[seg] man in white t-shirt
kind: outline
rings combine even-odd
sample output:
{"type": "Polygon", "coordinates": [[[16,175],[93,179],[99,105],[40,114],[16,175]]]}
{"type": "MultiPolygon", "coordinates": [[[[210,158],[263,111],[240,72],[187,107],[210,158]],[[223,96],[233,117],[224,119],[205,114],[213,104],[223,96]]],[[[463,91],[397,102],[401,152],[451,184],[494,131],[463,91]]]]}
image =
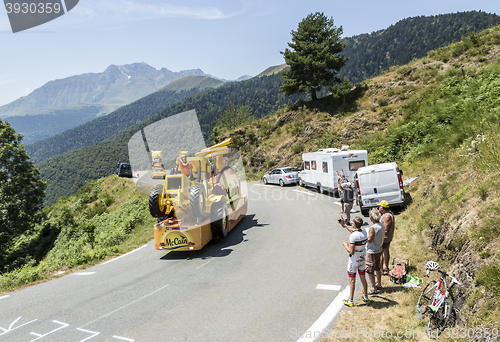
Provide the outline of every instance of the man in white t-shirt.
{"type": "Polygon", "coordinates": [[[371,288],[368,294],[376,294],[381,288],[381,265],[382,249],[385,233],[384,225],[380,222],[381,214],[378,208],[372,208],[369,212],[370,221],[374,224],[369,228],[366,247],[366,272],[370,278],[371,288]]]}
{"type": "Polygon", "coordinates": [[[349,254],[347,269],[350,282],[350,297],[342,302],[347,306],[352,307],[354,306],[353,298],[355,290],[356,272],[359,273],[364,292],[363,301],[368,304],[370,300],[367,293],[367,284],[365,276],[365,256],[366,250],[365,246],[367,242],[367,232],[362,230],[363,220],[359,217],[354,217],[352,227],[346,225],[342,216],[338,222],[352,234],[349,237],[349,242],[343,241],[343,245],[349,254]]]}

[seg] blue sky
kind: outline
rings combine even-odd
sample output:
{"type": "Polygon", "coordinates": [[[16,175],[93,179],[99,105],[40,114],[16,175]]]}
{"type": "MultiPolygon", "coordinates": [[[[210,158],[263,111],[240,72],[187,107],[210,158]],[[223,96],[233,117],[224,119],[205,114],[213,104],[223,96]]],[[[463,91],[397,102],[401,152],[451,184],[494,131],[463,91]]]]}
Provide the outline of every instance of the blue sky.
{"type": "Polygon", "coordinates": [[[321,12],[333,18],[336,26],[342,26],[346,37],[386,28],[404,18],[476,10],[500,14],[500,3],[496,0],[423,0],[419,1],[395,0],[380,1],[366,0],[350,1],[322,0],[306,1],[262,0],[204,0],[80,0],[79,4],[68,13],[50,22],[31,29],[13,34],[5,10],[0,8],[0,106],[27,94],[51,80],[92,72],[102,72],[111,64],[121,65],[137,62],[145,62],[157,69],[164,68],[175,71],[198,68],[217,77],[232,80],[244,75],[256,75],[268,67],[285,62],[279,51],[284,51],[290,41],[290,31],[296,29],[299,22],[310,13],[321,12]]]}

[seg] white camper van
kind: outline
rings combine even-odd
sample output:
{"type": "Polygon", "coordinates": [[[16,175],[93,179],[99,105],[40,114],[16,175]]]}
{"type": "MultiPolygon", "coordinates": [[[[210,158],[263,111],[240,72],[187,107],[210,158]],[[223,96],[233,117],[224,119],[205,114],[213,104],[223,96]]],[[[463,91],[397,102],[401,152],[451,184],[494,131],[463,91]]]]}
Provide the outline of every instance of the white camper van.
{"type": "Polygon", "coordinates": [[[349,150],[348,146],[342,146],[342,149],[333,148],[321,149],[316,152],[303,153],[301,170],[299,173],[299,185],[302,186],[316,188],[318,192],[323,193],[325,192],[338,193],[338,181],[336,171],[341,172],[342,168],[347,179],[354,184],[354,173],[361,167],[368,165],[367,154],[367,150],[349,150]]]}
{"type": "Polygon", "coordinates": [[[355,182],[357,190],[358,201],[362,214],[366,215],[371,207],[376,207],[383,200],[387,200],[390,206],[401,206],[405,204],[405,196],[402,178],[402,171],[395,162],[390,163],[377,164],[359,168],[357,171],[355,182]]]}

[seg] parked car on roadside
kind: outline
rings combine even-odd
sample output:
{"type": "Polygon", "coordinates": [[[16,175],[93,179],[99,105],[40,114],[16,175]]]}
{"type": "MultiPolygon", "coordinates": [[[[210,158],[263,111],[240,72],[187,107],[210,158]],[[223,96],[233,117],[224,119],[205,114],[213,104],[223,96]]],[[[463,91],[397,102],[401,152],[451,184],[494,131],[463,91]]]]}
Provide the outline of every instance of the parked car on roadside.
{"type": "Polygon", "coordinates": [[[127,163],[118,163],[117,165],[117,169],[116,174],[120,177],[127,177],[131,178],[133,177],[132,173],[132,169],[131,164],[127,163]]]}
{"type": "Polygon", "coordinates": [[[284,167],[282,168],[276,168],[272,170],[268,173],[263,176],[263,180],[264,184],[278,184],[281,186],[292,184],[297,184],[299,179],[298,176],[298,169],[294,167],[284,167]]]}

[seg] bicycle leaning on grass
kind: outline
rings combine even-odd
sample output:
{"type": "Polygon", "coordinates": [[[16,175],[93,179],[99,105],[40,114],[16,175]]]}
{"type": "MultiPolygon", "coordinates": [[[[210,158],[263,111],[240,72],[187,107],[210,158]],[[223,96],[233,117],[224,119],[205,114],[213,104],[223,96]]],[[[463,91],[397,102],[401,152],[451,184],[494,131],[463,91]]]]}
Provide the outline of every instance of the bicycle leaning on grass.
{"type": "Polygon", "coordinates": [[[430,313],[430,316],[427,331],[428,336],[436,336],[446,328],[455,324],[454,320],[453,303],[450,297],[450,292],[454,285],[463,286],[454,276],[452,276],[439,269],[440,267],[438,263],[429,260],[426,265],[427,277],[431,271],[437,271],[442,275],[438,281],[433,280],[428,283],[423,290],[419,298],[417,305],[424,310],[422,314],[430,313]],[[452,280],[449,287],[446,278],[447,278],[448,277],[452,280]]]}

